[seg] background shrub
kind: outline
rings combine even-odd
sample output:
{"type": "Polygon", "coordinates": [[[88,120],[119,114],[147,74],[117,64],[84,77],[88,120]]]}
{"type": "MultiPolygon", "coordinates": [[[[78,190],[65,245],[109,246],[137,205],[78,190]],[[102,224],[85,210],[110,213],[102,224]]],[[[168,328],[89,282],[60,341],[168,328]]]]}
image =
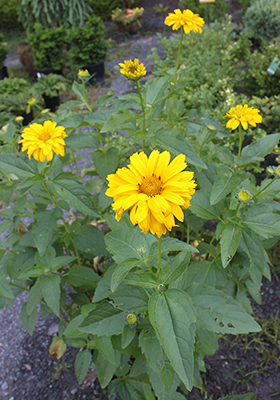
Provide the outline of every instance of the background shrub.
{"type": "Polygon", "coordinates": [[[199,0],[180,0],[179,5],[182,10],[185,9],[190,9],[192,12],[197,13],[201,16],[206,19],[210,19],[211,21],[218,20],[222,20],[224,17],[230,6],[229,3],[224,0],[216,0],[215,3],[210,3],[210,7],[208,7],[208,8],[210,12],[208,16],[205,15],[205,11],[206,9],[205,4],[201,3],[199,3],[199,0]]]}
{"type": "Polygon", "coordinates": [[[23,29],[22,25],[17,17],[21,1],[19,0],[0,0],[0,27],[3,28],[19,31],[23,29]]]}
{"type": "MultiPolygon", "coordinates": [[[[124,1],[122,0],[101,0],[103,1],[97,0],[86,0],[93,12],[103,20],[110,20],[111,18],[112,11],[116,9],[117,8],[124,8],[124,1]]],[[[130,0],[130,2],[128,2],[128,6],[131,7],[135,7],[139,4],[139,0],[130,0]]]]}
{"type": "Polygon", "coordinates": [[[280,0],[255,0],[252,4],[247,10],[244,16],[243,21],[245,29],[252,34],[253,39],[263,39],[269,41],[278,36],[280,32],[280,0]]]}

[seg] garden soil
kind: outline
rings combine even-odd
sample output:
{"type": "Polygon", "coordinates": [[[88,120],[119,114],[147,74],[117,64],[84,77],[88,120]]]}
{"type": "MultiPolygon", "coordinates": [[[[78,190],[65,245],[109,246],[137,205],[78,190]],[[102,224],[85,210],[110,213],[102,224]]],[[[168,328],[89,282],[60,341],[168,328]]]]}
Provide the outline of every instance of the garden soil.
{"type": "MultiPolygon", "coordinates": [[[[68,348],[62,359],[58,361],[53,360],[49,354],[49,346],[58,329],[58,319],[54,316],[48,316],[45,320],[40,313],[32,338],[24,329],[20,320],[20,312],[21,306],[26,300],[26,295],[22,294],[16,298],[14,305],[9,310],[5,307],[0,312],[0,400],[62,400],[75,399],[94,400],[92,399],[107,400],[106,391],[101,389],[94,370],[90,370],[84,382],[80,386],[76,379],[74,371],[74,362],[77,349],[68,348]]],[[[279,366],[280,354],[279,349],[280,337],[276,338],[278,346],[271,344],[269,340],[263,340],[262,344],[267,350],[266,357],[262,366],[260,345],[252,345],[246,346],[242,337],[236,338],[232,336],[219,341],[219,347],[215,354],[205,358],[206,373],[202,373],[203,389],[195,389],[185,397],[189,400],[199,400],[208,399],[217,400],[221,397],[232,394],[241,394],[252,392],[257,395],[257,400],[280,400],[280,371],[279,366]]],[[[159,2],[171,12],[178,7],[178,0],[140,0],[139,6],[146,8],[143,17],[142,32],[130,38],[118,33],[111,22],[107,24],[108,37],[113,38],[115,45],[108,57],[105,64],[111,76],[110,81],[104,83],[104,88],[108,90],[112,89],[119,95],[133,90],[133,86],[122,77],[113,67],[124,60],[136,57],[145,63],[148,78],[152,75],[152,59],[145,59],[151,54],[153,46],[157,48],[161,57],[161,52],[157,32],[163,33],[168,32],[164,23],[164,15],[156,15],[153,8],[159,2]]],[[[278,247],[274,259],[276,260],[271,281],[264,279],[261,292],[262,306],[252,302],[255,317],[268,320],[276,317],[280,306],[280,252],[278,247]]],[[[238,21],[240,6],[236,1],[231,11],[234,19],[238,21]]],[[[85,157],[78,167],[82,169],[91,162],[89,157],[85,157]]],[[[8,60],[8,65],[17,65],[16,56],[10,56],[8,60]]],[[[270,328],[269,334],[273,333],[274,329],[270,328]]]]}

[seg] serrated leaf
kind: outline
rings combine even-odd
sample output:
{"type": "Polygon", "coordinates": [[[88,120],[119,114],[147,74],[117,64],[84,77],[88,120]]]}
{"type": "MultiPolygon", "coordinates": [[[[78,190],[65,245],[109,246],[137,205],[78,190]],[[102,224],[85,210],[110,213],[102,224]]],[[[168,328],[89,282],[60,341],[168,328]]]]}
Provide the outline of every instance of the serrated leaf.
{"type": "Polygon", "coordinates": [[[36,214],[35,219],[36,217],[36,223],[32,225],[32,232],[34,241],[40,255],[43,256],[48,246],[53,235],[53,231],[55,230],[57,221],[61,216],[62,212],[57,209],[52,210],[47,210],[36,214]]]}
{"type": "Polygon", "coordinates": [[[13,225],[13,221],[9,219],[7,219],[3,221],[0,225],[0,234],[1,234],[6,230],[10,228],[13,225]]]}
{"type": "Polygon", "coordinates": [[[97,285],[100,279],[100,276],[91,269],[91,268],[76,264],[71,266],[67,275],[65,274],[67,281],[74,286],[89,289],[94,289],[97,285]]]}
{"type": "Polygon", "coordinates": [[[122,336],[122,347],[123,349],[127,347],[131,342],[134,338],[136,331],[135,327],[131,327],[130,325],[126,324],[125,324],[123,329],[122,336]]]}
{"type": "Polygon", "coordinates": [[[252,237],[246,232],[242,229],[242,235],[241,246],[245,251],[249,259],[250,265],[250,274],[253,281],[258,288],[260,285],[265,266],[267,262],[264,254],[264,250],[260,241],[256,238],[252,239],[252,237]]]}
{"type": "Polygon", "coordinates": [[[191,298],[183,291],[175,289],[168,289],[163,294],[155,293],[149,298],[149,316],[152,326],[156,331],[162,346],[169,359],[172,366],[189,391],[192,387],[193,377],[193,365],[194,361],[193,357],[195,334],[195,324],[196,318],[194,309],[191,298]]]}
{"type": "Polygon", "coordinates": [[[111,131],[118,129],[123,125],[141,118],[141,115],[131,111],[127,109],[122,109],[117,112],[110,115],[109,119],[106,121],[101,130],[101,133],[103,133],[111,131]]]}
{"type": "Polygon", "coordinates": [[[213,118],[202,112],[195,109],[193,109],[188,112],[186,116],[187,118],[187,123],[190,123],[195,124],[200,126],[209,127],[209,126],[214,127],[217,131],[221,133],[223,137],[227,137],[228,135],[227,131],[224,128],[224,127],[213,118]]]}
{"type": "Polygon", "coordinates": [[[97,217],[98,215],[94,209],[94,205],[91,194],[86,190],[84,186],[80,181],[76,180],[75,176],[71,173],[62,173],[55,178],[52,183],[53,188],[59,197],[64,200],[69,201],[70,205],[77,210],[81,212],[92,216],[97,217]]]}
{"type": "Polygon", "coordinates": [[[111,291],[114,292],[117,288],[119,284],[123,281],[131,269],[140,264],[141,260],[138,258],[131,257],[133,258],[128,258],[120,262],[116,267],[112,275],[111,282],[111,291]]]}
{"type": "Polygon", "coordinates": [[[24,160],[21,156],[13,155],[1,154],[0,166],[0,170],[7,174],[13,173],[15,175],[19,178],[25,178],[32,177],[35,173],[34,167],[34,163],[30,160],[28,162],[24,160]]]}
{"type": "Polygon", "coordinates": [[[112,299],[113,299],[116,304],[126,310],[132,310],[136,311],[146,309],[148,308],[148,297],[146,292],[143,288],[135,286],[133,287],[121,284],[115,292],[108,295],[112,299]]]}
{"type": "Polygon", "coordinates": [[[235,334],[239,333],[258,332],[261,328],[247,312],[243,308],[238,301],[230,297],[222,291],[212,288],[200,285],[195,283],[190,286],[187,290],[191,297],[197,313],[197,322],[201,330],[202,329],[207,329],[219,333],[230,333],[235,334]]]}
{"type": "Polygon", "coordinates": [[[165,92],[167,87],[169,83],[169,76],[165,77],[155,78],[154,79],[148,80],[143,91],[143,96],[145,100],[145,102],[149,104],[150,105],[155,105],[161,100],[165,97],[165,92]]]}
{"type": "Polygon", "coordinates": [[[109,174],[111,174],[115,172],[117,168],[118,164],[119,157],[118,150],[116,147],[112,147],[104,152],[100,150],[96,150],[92,155],[92,157],[93,163],[98,174],[101,179],[105,180],[109,174]]]}
{"type": "Polygon", "coordinates": [[[8,283],[4,274],[0,269],[0,295],[1,295],[8,298],[14,299],[15,296],[14,295],[9,284],[8,283]]]}
{"type": "Polygon", "coordinates": [[[102,388],[105,388],[110,382],[117,369],[117,365],[114,364],[108,361],[99,351],[95,351],[93,355],[93,361],[96,369],[99,382],[102,388]]]}
{"type": "Polygon", "coordinates": [[[196,215],[201,218],[208,219],[212,220],[213,219],[219,220],[219,215],[215,208],[211,205],[210,206],[209,196],[207,193],[202,190],[198,190],[200,191],[196,191],[192,198],[190,210],[196,215]]]}
{"type": "Polygon", "coordinates": [[[240,184],[241,180],[240,176],[235,174],[229,167],[225,166],[220,166],[218,169],[218,174],[215,182],[211,192],[210,200],[210,204],[213,205],[217,203],[227,196],[230,192],[231,192],[240,184]]]}
{"type": "Polygon", "coordinates": [[[186,157],[187,163],[205,169],[207,168],[205,164],[201,159],[197,153],[193,150],[192,146],[189,141],[184,138],[165,135],[161,133],[156,133],[155,138],[160,145],[165,149],[169,151],[176,156],[183,153],[186,157]]]}
{"type": "Polygon", "coordinates": [[[68,337],[78,338],[81,337],[85,336],[85,333],[79,330],[78,328],[81,323],[83,320],[83,319],[82,315],[78,315],[78,316],[72,319],[67,326],[62,334],[68,337]]]}
{"type": "Polygon", "coordinates": [[[237,250],[239,243],[241,235],[241,229],[239,225],[234,224],[230,224],[224,229],[223,230],[221,236],[221,258],[223,267],[226,268],[229,263],[235,254],[237,250]]]}
{"type": "Polygon", "coordinates": [[[60,315],[60,292],[61,294],[60,286],[61,278],[57,275],[45,275],[40,278],[40,283],[43,296],[49,308],[58,316],[60,315]]]}
{"type": "Polygon", "coordinates": [[[202,285],[206,284],[214,287],[219,286],[223,287],[226,283],[227,277],[227,272],[220,265],[220,268],[212,262],[208,261],[192,261],[188,269],[187,281],[189,285],[194,282],[202,285]]]}
{"type": "Polygon", "coordinates": [[[156,276],[150,272],[146,270],[140,270],[136,271],[133,271],[128,274],[125,278],[123,282],[124,283],[128,285],[139,286],[145,288],[151,289],[156,287],[158,283],[157,282],[156,276]]]}
{"type": "Polygon", "coordinates": [[[35,308],[36,308],[38,303],[40,302],[43,297],[41,290],[40,281],[41,280],[37,280],[33,286],[31,288],[28,293],[27,306],[27,307],[26,311],[28,315],[30,315],[34,309],[35,308]]]}
{"type": "Polygon", "coordinates": [[[91,225],[85,225],[76,230],[74,238],[74,243],[77,249],[84,254],[85,257],[91,259],[97,256],[107,254],[104,238],[104,233],[99,229],[95,226],[91,225]]]}
{"type": "Polygon", "coordinates": [[[86,376],[91,363],[92,359],[90,352],[87,350],[83,350],[82,352],[78,352],[76,356],[75,363],[75,372],[77,379],[80,385],[82,383],[86,376]]]}
{"type": "Polygon", "coordinates": [[[175,256],[175,257],[162,267],[161,271],[160,272],[160,277],[162,284],[166,285],[176,280],[186,269],[189,263],[191,258],[191,254],[185,254],[184,252],[180,252],[179,254],[175,256]]]}
{"type": "Polygon", "coordinates": [[[80,330],[90,334],[102,336],[102,335],[109,336],[121,334],[122,332],[125,320],[124,312],[114,307],[110,304],[106,302],[97,305],[95,309],[91,312],[88,315],[84,320],[79,327],[80,330]]]}
{"type": "Polygon", "coordinates": [[[280,133],[274,133],[276,134],[271,134],[264,137],[243,148],[241,153],[241,157],[245,157],[249,158],[254,157],[264,157],[271,152],[278,143],[280,139],[280,133]]]}
{"type": "Polygon", "coordinates": [[[103,336],[95,336],[94,339],[96,346],[96,347],[102,354],[105,359],[111,363],[111,364],[116,365],[119,363],[119,357],[117,357],[116,352],[113,348],[111,340],[111,337],[103,336]]]}
{"type": "MultiPolygon", "coordinates": [[[[198,251],[196,248],[190,245],[175,238],[167,237],[168,238],[163,238],[161,244],[161,253],[167,253],[173,251],[192,252],[197,253],[198,251]]],[[[150,249],[149,258],[157,256],[158,252],[158,245],[157,241],[152,244],[152,245],[150,249]]]]}

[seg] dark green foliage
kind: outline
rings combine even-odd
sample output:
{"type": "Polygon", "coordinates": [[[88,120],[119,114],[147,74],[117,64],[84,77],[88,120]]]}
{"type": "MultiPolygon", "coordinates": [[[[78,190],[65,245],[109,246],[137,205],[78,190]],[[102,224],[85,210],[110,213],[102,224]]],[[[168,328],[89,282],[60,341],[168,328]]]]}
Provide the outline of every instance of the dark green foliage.
{"type": "Polygon", "coordinates": [[[19,19],[26,30],[33,30],[34,23],[41,23],[44,28],[57,27],[67,23],[71,25],[82,25],[91,12],[89,5],[83,0],[50,0],[46,1],[36,0],[21,0],[21,7],[19,11],[19,19]]]}
{"type": "Polygon", "coordinates": [[[92,15],[90,19],[86,22],[85,26],[81,27],[73,27],[69,32],[70,41],[71,45],[69,52],[70,59],[72,64],[82,68],[90,64],[95,64],[104,61],[106,55],[107,49],[107,45],[104,39],[105,27],[100,18],[94,15],[92,15]]]}
{"type": "Polygon", "coordinates": [[[243,19],[245,29],[249,31],[254,39],[264,39],[265,41],[269,41],[278,36],[280,31],[280,15],[279,11],[280,7],[280,0],[257,0],[248,8],[243,19]]]}
{"type": "MultiPolygon", "coordinates": [[[[89,5],[92,9],[95,14],[99,16],[102,20],[110,20],[111,18],[112,11],[116,9],[117,8],[124,8],[125,5],[123,0],[101,0],[103,1],[97,0],[86,0],[89,5]]],[[[136,7],[140,1],[136,0],[131,0],[126,3],[128,3],[128,7],[136,7]]]]}
{"type": "Polygon", "coordinates": [[[66,35],[64,25],[57,28],[53,28],[45,29],[41,24],[37,23],[34,26],[34,32],[28,32],[27,39],[33,53],[34,60],[34,64],[37,69],[44,68],[53,67],[57,72],[63,67],[64,61],[62,50],[63,45],[66,43],[66,35]]]}
{"type": "Polygon", "coordinates": [[[7,54],[8,52],[6,43],[2,40],[4,40],[4,35],[2,34],[0,34],[0,67],[1,69],[4,65],[4,62],[7,54]]]}
{"type": "Polygon", "coordinates": [[[20,6],[20,0],[0,0],[0,25],[2,28],[11,29],[19,31],[23,29],[22,25],[19,21],[17,17],[18,13],[18,10],[20,6]]]}
{"type": "Polygon", "coordinates": [[[39,81],[34,84],[34,90],[42,95],[44,94],[52,98],[52,97],[56,97],[58,93],[58,91],[65,91],[66,89],[66,80],[62,75],[54,74],[53,75],[52,73],[47,75],[43,74],[41,76],[38,80],[39,81]]]}
{"type": "Polygon", "coordinates": [[[179,5],[181,9],[181,10],[186,9],[190,9],[192,12],[197,13],[202,17],[211,21],[219,20],[223,20],[225,15],[229,8],[229,3],[224,1],[225,0],[216,0],[215,3],[209,5],[208,10],[206,16],[206,11],[207,9],[203,3],[199,3],[199,0],[180,0],[179,5]]]}

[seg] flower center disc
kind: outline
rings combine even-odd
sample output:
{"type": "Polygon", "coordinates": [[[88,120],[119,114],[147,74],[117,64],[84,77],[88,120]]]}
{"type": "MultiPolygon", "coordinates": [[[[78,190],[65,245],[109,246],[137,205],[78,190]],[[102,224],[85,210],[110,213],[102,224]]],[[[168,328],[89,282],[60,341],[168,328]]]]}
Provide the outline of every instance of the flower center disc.
{"type": "Polygon", "coordinates": [[[137,71],[137,67],[133,65],[131,66],[129,66],[129,72],[133,74],[135,74],[137,71]]]}
{"type": "Polygon", "coordinates": [[[50,137],[49,133],[45,132],[40,135],[40,139],[43,141],[47,141],[50,137]]]}
{"type": "Polygon", "coordinates": [[[160,179],[159,179],[154,176],[147,178],[143,178],[143,180],[140,186],[140,191],[145,194],[149,196],[154,196],[160,194],[161,188],[161,183],[160,179]]]}

